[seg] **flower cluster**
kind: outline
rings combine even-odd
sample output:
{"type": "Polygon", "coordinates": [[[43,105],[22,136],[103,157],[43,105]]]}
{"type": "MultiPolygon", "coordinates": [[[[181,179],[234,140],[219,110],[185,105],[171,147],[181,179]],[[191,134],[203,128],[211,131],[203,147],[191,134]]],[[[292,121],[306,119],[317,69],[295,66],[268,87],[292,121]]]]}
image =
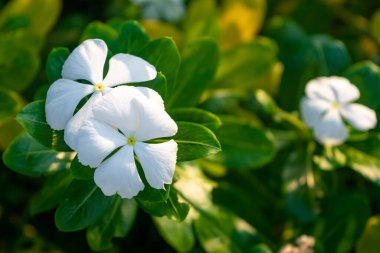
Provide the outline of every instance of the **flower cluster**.
{"type": "Polygon", "coordinates": [[[65,130],[65,141],[76,152],[81,163],[96,169],[94,178],[95,182],[107,196],[117,194],[124,198],[131,198],[137,195],[144,187],[136,166],[135,159],[135,154],[141,165],[148,183],[154,188],[163,189],[165,184],[171,184],[175,168],[177,151],[177,144],[174,140],[158,143],[148,143],[147,141],[175,135],[177,131],[177,125],[165,111],[164,103],[160,95],[152,89],[143,87],[123,86],[123,84],[141,82],[153,80],[157,74],[155,67],[139,57],[127,54],[116,54],[109,59],[108,72],[103,79],[103,73],[107,57],[107,47],[104,41],[97,39],[92,39],[85,41],[74,50],[63,65],[62,78],[54,82],[48,90],[45,109],[47,122],[55,130],[65,130]],[[76,108],[85,101],[84,105],[76,112],[76,108]]]}
{"type": "Polygon", "coordinates": [[[334,77],[321,77],[308,82],[305,89],[306,95],[301,102],[301,114],[306,124],[314,130],[314,134],[316,138],[320,143],[328,145],[338,145],[342,143],[348,138],[349,134],[345,122],[349,123],[353,128],[361,131],[365,131],[373,128],[377,125],[376,113],[367,107],[357,103],[352,103],[360,97],[360,93],[357,87],[344,78],[332,76],[334,77]]]}

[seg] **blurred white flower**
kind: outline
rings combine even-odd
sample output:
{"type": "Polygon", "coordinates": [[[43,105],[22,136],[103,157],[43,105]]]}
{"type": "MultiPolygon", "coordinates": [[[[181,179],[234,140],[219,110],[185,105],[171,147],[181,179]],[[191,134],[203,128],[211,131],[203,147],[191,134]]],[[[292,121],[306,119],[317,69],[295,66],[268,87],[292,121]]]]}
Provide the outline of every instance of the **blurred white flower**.
{"type": "Polygon", "coordinates": [[[76,48],[73,51],[63,65],[62,74],[62,78],[54,82],[48,90],[45,109],[47,122],[53,129],[58,130],[65,129],[65,141],[72,149],[76,149],[76,135],[79,128],[84,120],[91,116],[92,112],[92,106],[102,95],[106,90],[117,85],[134,82],[142,82],[151,80],[155,78],[157,73],[155,68],[150,64],[141,58],[127,54],[115,54],[109,61],[109,71],[103,79],[103,73],[107,55],[107,46],[103,40],[97,39],[91,39],[85,41],[76,48]],[[82,108],[73,116],[76,108],[81,100],[86,96],[92,94],[92,95],[82,108]],[[91,84],[80,83],[84,80],[91,84]]]}
{"type": "Polygon", "coordinates": [[[316,138],[320,143],[328,145],[338,145],[344,142],[348,137],[348,131],[345,125],[344,120],[354,128],[361,131],[365,131],[375,127],[377,122],[376,116],[375,112],[367,107],[357,103],[352,103],[360,97],[360,93],[356,86],[352,84],[345,78],[332,76],[334,77],[322,77],[312,80],[307,84],[305,89],[306,95],[301,102],[301,114],[306,124],[314,130],[314,134],[316,138]]]}
{"type": "Polygon", "coordinates": [[[163,189],[165,184],[171,184],[175,168],[177,151],[177,143],[173,140],[154,144],[146,142],[154,139],[176,135],[177,125],[165,111],[162,99],[155,91],[145,88],[121,86],[113,89],[104,95],[102,99],[94,102],[93,118],[85,121],[78,133],[78,143],[77,148],[78,158],[81,163],[96,168],[94,179],[105,195],[109,196],[117,193],[124,198],[132,198],[145,187],[139,176],[134,159],[135,153],[141,165],[148,183],[154,188],[163,189]]]}
{"type": "Polygon", "coordinates": [[[164,19],[168,21],[175,22],[180,20],[184,16],[185,12],[184,0],[132,0],[132,4],[133,3],[141,7],[142,11],[142,15],[144,19],[164,19]]]}

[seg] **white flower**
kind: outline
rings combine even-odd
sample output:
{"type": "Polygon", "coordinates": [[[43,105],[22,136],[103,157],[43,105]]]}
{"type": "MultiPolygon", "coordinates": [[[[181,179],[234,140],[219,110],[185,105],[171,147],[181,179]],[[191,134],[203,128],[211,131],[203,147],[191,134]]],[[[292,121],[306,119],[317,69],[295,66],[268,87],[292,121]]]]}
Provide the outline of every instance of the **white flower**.
{"type": "Polygon", "coordinates": [[[141,58],[127,54],[115,54],[109,61],[109,69],[104,79],[103,74],[108,50],[105,42],[99,39],[91,39],[85,41],[76,48],[73,51],[63,65],[62,74],[62,78],[54,82],[49,89],[47,94],[45,111],[48,124],[55,130],[60,130],[65,129],[65,141],[72,149],[76,150],[76,134],[83,121],[92,115],[92,106],[102,95],[106,90],[117,85],[134,82],[139,82],[148,81],[154,79],[157,73],[155,68],[150,64],[141,58]],[[82,108],[73,116],[76,108],[81,100],[86,96],[92,94],[92,95],[82,108]],[[91,83],[89,84],[81,83],[82,79],[91,83]]]}
{"type": "Polygon", "coordinates": [[[134,159],[135,153],[141,165],[148,183],[154,188],[163,189],[165,184],[171,184],[176,162],[177,143],[172,140],[161,143],[152,144],[145,141],[176,135],[177,125],[164,110],[164,105],[160,96],[153,90],[125,86],[121,86],[111,90],[100,99],[94,103],[93,118],[86,121],[79,130],[77,151],[79,161],[85,165],[96,168],[94,179],[105,195],[109,196],[117,193],[124,198],[131,198],[144,188],[144,184],[139,176],[134,159]]]}
{"type": "Polygon", "coordinates": [[[133,3],[140,6],[142,9],[142,15],[144,19],[158,19],[162,18],[168,21],[176,22],[180,20],[184,16],[185,12],[184,0],[132,0],[133,3]]]}
{"type": "Polygon", "coordinates": [[[315,137],[320,143],[328,145],[338,145],[344,142],[348,137],[348,131],[344,123],[344,120],[354,128],[361,131],[365,131],[375,127],[377,122],[376,115],[374,111],[363,105],[351,102],[356,100],[360,97],[360,93],[356,86],[352,84],[345,78],[332,76],[334,77],[322,77],[312,80],[307,84],[305,89],[306,95],[301,102],[301,113],[305,122],[309,127],[313,128],[315,137]]]}

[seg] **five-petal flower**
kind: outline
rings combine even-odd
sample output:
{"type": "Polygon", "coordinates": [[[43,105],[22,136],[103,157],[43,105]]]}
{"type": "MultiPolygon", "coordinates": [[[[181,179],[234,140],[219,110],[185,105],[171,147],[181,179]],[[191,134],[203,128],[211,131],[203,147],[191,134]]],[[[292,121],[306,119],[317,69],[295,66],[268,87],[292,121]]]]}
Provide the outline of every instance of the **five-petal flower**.
{"type": "Polygon", "coordinates": [[[154,139],[173,136],[177,131],[177,125],[165,111],[162,99],[156,92],[150,89],[141,89],[137,87],[120,86],[111,90],[100,99],[94,103],[93,118],[85,121],[78,133],[78,143],[76,151],[80,162],[96,169],[94,178],[96,183],[107,197],[116,193],[125,198],[131,198],[145,187],[138,173],[134,159],[134,153],[141,164],[148,183],[154,188],[163,189],[165,184],[170,184],[175,170],[177,147],[177,143],[172,140],[165,142],[152,144],[146,142],[154,139]]]}
{"type": "Polygon", "coordinates": [[[115,54],[109,61],[109,67],[107,75],[103,79],[103,73],[108,51],[107,47],[104,41],[99,39],[91,39],[85,41],[76,48],[73,51],[63,65],[62,74],[62,78],[54,82],[49,89],[47,94],[45,111],[48,124],[55,130],[60,130],[65,129],[65,141],[71,148],[75,150],[77,145],[77,140],[76,135],[83,121],[91,116],[93,104],[100,98],[105,91],[111,87],[127,83],[148,81],[154,79],[157,73],[155,67],[139,57],[127,54],[115,54]],[[91,93],[92,95],[82,108],[73,116],[76,108],[81,100],[91,93]],[[89,84],[81,83],[82,79],[91,83],[89,84]]]}
{"type": "Polygon", "coordinates": [[[367,107],[357,103],[352,103],[360,97],[360,93],[357,87],[344,78],[334,76],[332,77],[322,77],[312,80],[307,84],[305,89],[306,95],[301,102],[301,114],[306,124],[314,130],[314,134],[316,138],[320,143],[328,145],[338,145],[344,142],[348,137],[348,131],[343,120],[347,121],[353,128],[361,131],[365,131],[375,127],[377,122],[376,116],[375,112],[367,107]]]}

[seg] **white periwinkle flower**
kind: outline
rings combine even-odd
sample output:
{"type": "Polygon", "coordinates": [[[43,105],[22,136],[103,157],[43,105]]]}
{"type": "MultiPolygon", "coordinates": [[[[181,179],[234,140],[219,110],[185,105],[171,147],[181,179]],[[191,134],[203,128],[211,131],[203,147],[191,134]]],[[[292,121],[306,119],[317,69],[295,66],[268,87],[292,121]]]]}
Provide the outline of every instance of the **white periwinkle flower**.
{"type": "Polygon", "coordinates": [[[91,116],[93,104],[97,101],[108,88],[122,84],[136,82],[142,82],[151,80],[155,78],[157,73],[155,67],[139,57],[127,54],[115,54],[109,61],[109,67],[108,72],[104,78],[103,73],[107,55],[107,46],[103,40],[97,39],[91,39],[85,41],[76,48],[73,51],[63,65],[62,74],[62,78],[54,82],[49,89],[47,94],[45,111],[48,124],[55,130],[60,130],[65,129],[65,141],[72,149],[76,150],[76,134],[82,123],[86,119],[91,116]],[[86,96],[92,94],[90,98],[82,108],[73,116],[76,108],[81,100],[86,96]],[[81,83],[82,79],[91,83],[89,84],[81,83]]]}
{"type": "Polygon", "coordinates": [[[178,21],[183,17],[185,13],[185,9],[184,0],[132,0],[133,3],[140,6],[142,8],[142,12],[143,18],[148,19],[158,19],[162,18],[168,21],[174,22],[178,21]]]}
{"type": "Polygon", "coordinates": [[[316,138],[320,143],[328,145],[338,145],[344,142],[348,137],[349,133],[344,121],[348,123],[354,128],[360,131],[365,131],[375,127],[377,122],[376,116],[375,112],[367,107],[357,103],[352,103],[360,97],[360,93],[356,86],[352,84],[345,78],[332,76],[334,77],[322,77],[312,80],[307,84],[305,89],[306,95],[301,102],[301,114],[306,124],[314,130],[314,134],[316,138]]]}
{"type": "Polygon", "coordinates": [[[148,183],[154,188],[163,189],[165,184],[171,184],[175,168],[177,151],[177,143],[173,140],[160,143],[146,143],[151,140],[175,135],[177,131],[177,125],[164,110],[164,105],[161,97],[154,90],[136,87],[120,86],[106,93],[101,100],[95,101],[93,109],[93,118],[86,120],[78,132],[78,143],[77,148],[78,158],[81,163],[96,169],[94,179],[105,195],[109,196],[117,193],[124,198],[132,198],[145,187],[138,173],[134,158],[135,153],[141,165],[148,183]]]}

